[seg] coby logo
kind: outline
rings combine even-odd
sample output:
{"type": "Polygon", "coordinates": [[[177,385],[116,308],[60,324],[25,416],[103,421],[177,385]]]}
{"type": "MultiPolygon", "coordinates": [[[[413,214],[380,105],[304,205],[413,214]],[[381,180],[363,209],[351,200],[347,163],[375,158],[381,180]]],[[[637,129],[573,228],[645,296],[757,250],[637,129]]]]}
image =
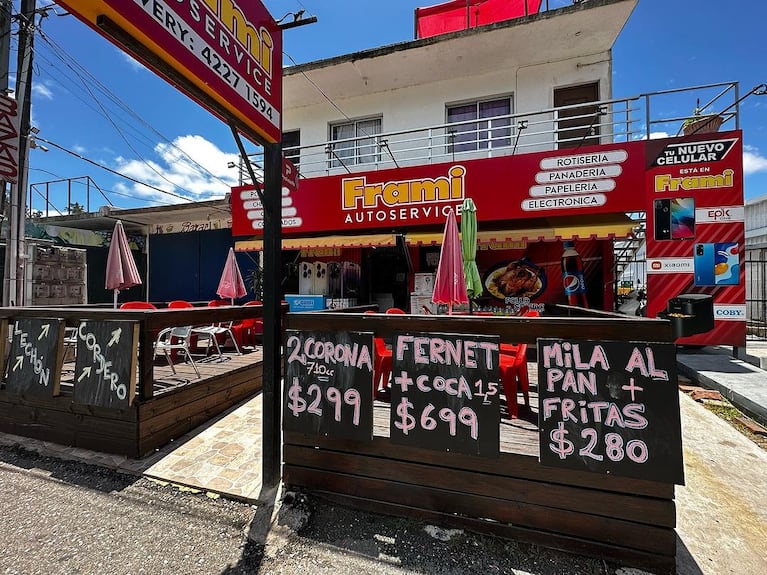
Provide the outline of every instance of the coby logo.
{"type": "Polygon", "coordinates": [[[723,305],[714,305],[714,318],[718,320],[729,321],[744,321],[746,318],[746,312],[745,305],[723,305]]]}

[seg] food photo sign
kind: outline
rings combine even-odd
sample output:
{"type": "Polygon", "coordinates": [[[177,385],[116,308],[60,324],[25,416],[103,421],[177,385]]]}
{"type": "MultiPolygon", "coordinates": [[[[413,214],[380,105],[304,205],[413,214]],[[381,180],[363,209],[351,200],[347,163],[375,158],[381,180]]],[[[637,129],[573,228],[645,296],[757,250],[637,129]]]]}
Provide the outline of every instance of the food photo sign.
{"type": "Polygon", "coordinates": [[[539,426],[540,462],[544,465],[684,485],[680,414],[677,382],[675,345],[663,343],[538,339],[538,385],[540,393],[539,426]]]}
{"type": "Polygon", "coordinates": [[[304,434],[367,441],[372,440],[373,420],[373,380],[374,358],[372,333],[356,332],[333,332],[288,330],[286,334],[284,374],[285,378],[283,405],[283,429],[304,434]]]}
{"type": "Polygon", "coordinates": [[[499,358],[500,340],[498,336],[428,333],[396,333],[393,341],[390,425],[390,436],[392,443],[442,451],[497,458],[499,454],[500,428],[499,394],[500,383],[498,362],[499,358]]]}

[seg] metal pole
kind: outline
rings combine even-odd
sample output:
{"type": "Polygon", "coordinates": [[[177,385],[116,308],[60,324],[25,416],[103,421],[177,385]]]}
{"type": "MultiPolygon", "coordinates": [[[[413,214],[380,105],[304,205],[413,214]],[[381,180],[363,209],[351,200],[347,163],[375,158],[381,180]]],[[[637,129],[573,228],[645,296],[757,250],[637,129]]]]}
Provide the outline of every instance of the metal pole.
{"type": "MultiPolygon", "coordinates": [[[[11,27],[11,20],[12,0],[0,0],[0,89],[5,95],[9,92],[8,88],[11,27]]],[[[10,299],[10,261],[11,227],[9,222],[7,229],[4,264],[2,298],[3,305],[7,306],[10,299]]],[[[5,203],[8,186],[6,181],[1,181],[0,186],[0,193],[3,197],[2,204],[9,213],[3,214],[10,223],[11,207],[5,203]]]]}
{"type": "Polygon", "coordinates": [[[282,144],[264,144],[264,190],[262,199],[264,210],[263,259],[264,321],[263,350],[263,420],[262,482],[264,487],[275,487],[279,484],[281,476],[281,387],[280,352],[282,339],[281,320],[281,228],[282,144]]]}
{"type": "Polygon", "coordinates": [[[22,306],[25,302],[24,268],[26,259],[25,234],[26,212],[26,189],[28,178],[28,136],[30,132],[32,68],[34,29],[34,22],[36,6],[36,0],[21,0],[21,17],[19,31],[18,69],[17,80],[17,99],[21,103],[20,120],[19,166],[18,180],[12,192],[16,199],[15,236],[15,245],[9,246],[15,251],[11,264],[16,264],[16,269],[11,271],[11,277],[15,285],[15,293],[16,305],[22,306]]]}

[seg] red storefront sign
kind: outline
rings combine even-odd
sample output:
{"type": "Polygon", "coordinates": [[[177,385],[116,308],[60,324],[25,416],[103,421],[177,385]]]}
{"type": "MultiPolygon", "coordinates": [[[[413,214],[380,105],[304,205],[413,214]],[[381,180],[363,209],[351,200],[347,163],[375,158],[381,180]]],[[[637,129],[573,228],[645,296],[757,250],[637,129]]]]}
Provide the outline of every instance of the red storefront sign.
{"type": "Polygon", "coordinates": [[[261,2],[254,0],[224,0],[216,2],[189,2],[174,0],[137,1],[133,0],[62,0],[58,2],[101,34],[140,59],[149,67],[227,121],[232,116],[270,143],[281,140],[282,73],[282,37],[280,29],[261,2]],[[179,82],[170,71],[177,73],[184,81],[179,82]],[[139,45],[144,50],[135,51],[139,45]]]}
{"type": "Polygon", "coordinates": [[[701,345],[715,344],[745,346],[746,324],[744,247],[745,241],[743,195],[742,136],[741,131],[728,132],[649,141],[647,145],[647,315],[653,317],[665,310],[669,300],[684,294],[709,294],[713,297],[715,326],[712,331],[679,339],[678,344],[701,345]]]}
{"type": "MultiPolygon", "coordinates": [[[[299,190],[294,193],[283,191],[283,230],[284,234],[317,233],[336,233],[341,230],[400,229],[416,226],[443,225],[447,213],[452,210],[458,212],[464,198],[471,197],[477,206],[478,221],[485,222],[636,211],[644,209],[644,141],[588,147],[576,150],[560,150],[514,156],[508,156],[303,179],[299,190]]],[[[261,228],[253,225],[251,195],[248,188],[232,188],[233,236],[249,236],[261,234],[261,228]]]]}

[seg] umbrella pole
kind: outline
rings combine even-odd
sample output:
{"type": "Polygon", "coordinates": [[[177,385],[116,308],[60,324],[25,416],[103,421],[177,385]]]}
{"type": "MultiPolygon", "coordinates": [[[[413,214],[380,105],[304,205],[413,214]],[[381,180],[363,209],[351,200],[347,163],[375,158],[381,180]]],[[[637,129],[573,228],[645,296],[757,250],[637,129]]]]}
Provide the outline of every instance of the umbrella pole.
{"type": "Polygon", "coordinates": [[[115,289],[114,292],[113,301],[113,305],[114,309],[117,309],[118,303],[118,296],[119,290],[115,289]]]}

